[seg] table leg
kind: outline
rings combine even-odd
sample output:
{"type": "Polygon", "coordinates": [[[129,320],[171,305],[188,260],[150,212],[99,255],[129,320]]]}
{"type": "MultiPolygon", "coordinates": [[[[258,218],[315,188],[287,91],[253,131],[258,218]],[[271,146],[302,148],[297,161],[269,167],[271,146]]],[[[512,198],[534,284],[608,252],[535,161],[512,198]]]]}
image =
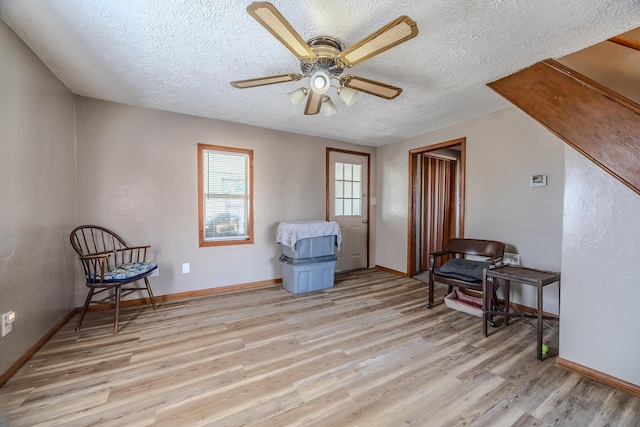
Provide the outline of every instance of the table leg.
{"type": "Polygon", "coordinates": [[[537,325],[537,357],[539,360],[543,360],[542,349],[542,330],[543,326],[542,322],[543,310],[543,286],[541,282],[538,282],[537,285],[538,290],[537,325]]]}
{"type": "Polygon", "coordinates": [[[486,268],[483,272],[483,324],[482,328],[484,337],[488,336],[487,324],[488,320],[488,313],[487,315],[488,307],[488,303],[487,305],[488,297],[487,283],[486,268]]]}
{"type": "Polygon", "coordinates": [[[510,315],[509,316],[510,306],[510,280],[505,280],[505,325],[509,325],[510,315]]]}

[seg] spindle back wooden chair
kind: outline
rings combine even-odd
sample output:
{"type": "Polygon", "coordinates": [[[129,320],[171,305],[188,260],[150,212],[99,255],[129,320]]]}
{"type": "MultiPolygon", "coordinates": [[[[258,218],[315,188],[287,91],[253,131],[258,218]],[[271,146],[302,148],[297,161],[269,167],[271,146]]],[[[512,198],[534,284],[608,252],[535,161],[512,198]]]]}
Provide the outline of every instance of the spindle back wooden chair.
{"type": "Polygon", "coordinates": [[[119,319],[119,313],[121,298],[134,292],[143,291],[147,292],[154,310],[156,304],[148,278],[157,267],[157,263],[146,261],[147,252],[150,246],[130,246],[119,236],[114,232],[103,227],[94,225],[82,225],[74,229],[70,235],[71,245],[78,254],[84,270],[85,283],[89,290],[76,327],[76,331],[80,329],[88,308],[92,304],[105,304],[114,305],[114,335],[118,333],[119,319]],[[141,280],[145,281],[143,286],[133,284],[141,280]]]}

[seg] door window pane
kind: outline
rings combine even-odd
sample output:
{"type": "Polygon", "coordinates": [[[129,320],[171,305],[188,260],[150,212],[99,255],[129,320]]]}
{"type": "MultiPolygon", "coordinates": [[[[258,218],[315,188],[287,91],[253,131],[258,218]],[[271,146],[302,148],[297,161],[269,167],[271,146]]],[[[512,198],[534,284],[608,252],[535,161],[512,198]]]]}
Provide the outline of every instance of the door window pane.
{"type": "Polygon", "coordinates": [[[345,216],[349,216],[353,215],[353,208],[352,210],[353,200],[351,199],[344,199],[344,214],[345,216]]]}
{"type": "Polygon", "coordinates": [[[353,176],[353,181],[360,182],[362,178],[362,166],[358,164],[354,164],[353,167],[352,178],[353,176]]]}
{"type": "Polygon", "coordinates": [[[353,172],[352,174],[353,169],[353,165],[349,164],[344,164],[344,180],[347,181],[353,181],[353,172]]]}
{"type": "Polygon", "coordinates": [[[353,203],[352,209],[353,209],[352,213],[354,216],[358,216],[362,215],[361,208],[361,203],[353,203]]]}
{"type": "Polygon", "coordinates": [[[352,192],[353,183],[351,182],[344,182],[344,198],[349,199],[353,197],[353,190],[352,192]]]}
{"type": "Polygon", "coordinates": [[[362,215],[362,165],[337,162],[335,164],[334,201],[335,216],[357,216],[362,215]]]}

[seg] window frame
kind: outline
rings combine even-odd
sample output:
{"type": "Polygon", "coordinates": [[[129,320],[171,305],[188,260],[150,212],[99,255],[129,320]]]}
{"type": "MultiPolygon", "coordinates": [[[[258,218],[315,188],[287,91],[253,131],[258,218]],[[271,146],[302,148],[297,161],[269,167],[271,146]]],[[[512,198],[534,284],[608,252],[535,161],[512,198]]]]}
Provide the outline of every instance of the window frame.
{"type": "Polygon", "coordinates": [[[240,148],[198,143],[198,224],[199,246],[204,247],[234,245],[250,244],[254,244],[254,215],[253,208],[254,204],[253,177],[253,150],[240,148]],[[204,210],[205,206],[204,183],[204,174],[203,153],[206,151],[223,151],[247,155],[248,159],[247,170],[247,178],[246,187],[248,192],[247,203],[248,203],[246,233],[249,238],[243,239],[233,238],[227,239],[205,240],[205,223],[204,210]]]}

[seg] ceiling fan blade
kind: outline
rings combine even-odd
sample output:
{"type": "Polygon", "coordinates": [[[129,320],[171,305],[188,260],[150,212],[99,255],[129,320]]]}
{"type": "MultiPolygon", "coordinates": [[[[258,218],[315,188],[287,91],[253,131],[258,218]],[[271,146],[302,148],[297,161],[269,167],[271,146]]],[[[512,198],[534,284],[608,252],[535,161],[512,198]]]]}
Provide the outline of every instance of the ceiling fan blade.
{"type": "Polygon", "coordinates": [[[273,5],[267,2],[254,2],[247,7],[248,13],[254,18],[291,51],[296,56],[302,60],[309,60],[315,58],[315,54],[308,45],[273,5]]]}
{"type": "Polygon", "coordinates": [[[392,99],[398,96],[402,92],[402,88],[397,87],[352,75],[344,75],[341,79],[343,86],[359,91],[387,99],[392,99]]]}
{"type": "Polygon", "coordinates": [[[418,35],[417,23],[407,16],[401,16],[341,53],[335,61],[345,68],[351,67],[361,62],[404,42],[418,35]]]}
{"type": "Polygon", "coordinates": [[[238,88],[248,88],[273,84],[299,80],[304,77],[302,74],[296,73],[288,73],[290,74],[285,74],[273,76],[243,80],[238,81],[234,81],[230,83],[233,87],[238,88]]]}
{"type": "Polygon", "coordinates": [[[312,115],[317,114],[320,112],[322,101],[322,94],[313,91],[309,91],[307,102],[304,114],[307,115],[312,115]]]}

